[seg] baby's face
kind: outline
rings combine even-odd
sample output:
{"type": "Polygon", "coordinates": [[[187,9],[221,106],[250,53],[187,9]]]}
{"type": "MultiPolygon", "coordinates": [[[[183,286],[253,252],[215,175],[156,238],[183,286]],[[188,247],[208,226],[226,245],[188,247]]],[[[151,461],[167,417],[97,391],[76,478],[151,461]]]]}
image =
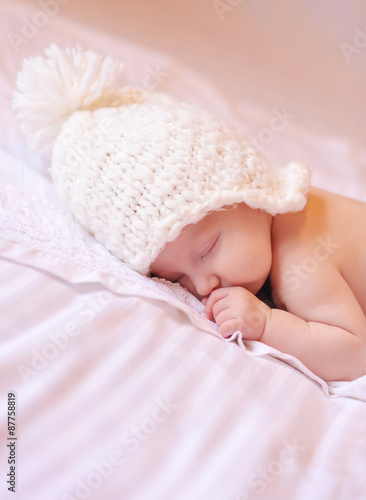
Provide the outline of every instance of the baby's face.
{"type": "Polygon", "coordinates": [[[271,237],[272,216],[264,211],[254,210],[243,203],[210,214],[197,223],[187,226],[173,242],[168,243],[160,253],[151,267],[151,274],[174,282],[178,282],[201,300],[210,294],[214,289],[223,287],[242,286],[255,294],[261,289],[269,274],[272,262],[271,237]]]}

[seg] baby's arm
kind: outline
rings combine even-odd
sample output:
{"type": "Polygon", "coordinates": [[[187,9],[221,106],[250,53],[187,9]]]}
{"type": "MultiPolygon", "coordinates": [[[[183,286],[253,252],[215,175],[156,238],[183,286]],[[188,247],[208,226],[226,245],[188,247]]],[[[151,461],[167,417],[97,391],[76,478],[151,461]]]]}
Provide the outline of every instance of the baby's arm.
{"type": "Polygon", "coordinates": [[[313,372],[325,380],[353,380],[365,374],[366,370],[365,339],[339,327],[318,322],[308,322],[286,311],[278,310],[273,310],[270,319],[263,332],[260,341],[279,350],[293,355],[302,361],[313,372]]]}
{"type": "Polygon", "coordinates": [[[366,319],[356,299],[341,275],[336,270],[327,270],[327,276],[317,276],[313,283],[309,282],[303,284],[303,291],[296,294],[292,293],[285,302],[286,307],[295,313],[276,309],[272,310],[248,291],[239,287],[218,289],[211,294],[206,303],[206,316],[218,322],[220,334],[227,337],[239,329],[242,333],[244,338],[250,340],[258,340],[279,350],[295,356],[316,374],[325,380],[353,380],[366,373],[366,319]],[[320,287],[320,283],[327,283],[320,287]]]}

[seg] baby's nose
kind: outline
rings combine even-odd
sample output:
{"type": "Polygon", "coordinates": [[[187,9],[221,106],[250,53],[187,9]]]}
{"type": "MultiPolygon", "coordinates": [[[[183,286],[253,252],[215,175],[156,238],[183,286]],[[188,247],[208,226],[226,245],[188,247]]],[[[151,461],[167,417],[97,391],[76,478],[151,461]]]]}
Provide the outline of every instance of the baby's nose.
{"type": "Polygon", "coordinates": [[[203,297],[210,295],[214,289],[218,288],[220,285],[220,280],[216,275],[212,275],[206,276],[203,275],[198,277],[195,284],[195,287],[198,294],[203,297]]]}

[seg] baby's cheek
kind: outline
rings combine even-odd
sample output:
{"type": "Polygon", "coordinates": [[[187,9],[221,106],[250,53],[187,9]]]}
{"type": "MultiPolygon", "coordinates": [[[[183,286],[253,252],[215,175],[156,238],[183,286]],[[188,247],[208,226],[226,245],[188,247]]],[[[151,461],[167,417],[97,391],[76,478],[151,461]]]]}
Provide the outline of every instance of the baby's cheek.
{"type": "Polygon", "coordinates": [[[179,284],[183,287],[187,289],[190,293],[200,300],[201,300],[204,298],[198,294],[192,282],[189,278],[188,276],[184,275],[183,277],[179,279],[179,284]]]}

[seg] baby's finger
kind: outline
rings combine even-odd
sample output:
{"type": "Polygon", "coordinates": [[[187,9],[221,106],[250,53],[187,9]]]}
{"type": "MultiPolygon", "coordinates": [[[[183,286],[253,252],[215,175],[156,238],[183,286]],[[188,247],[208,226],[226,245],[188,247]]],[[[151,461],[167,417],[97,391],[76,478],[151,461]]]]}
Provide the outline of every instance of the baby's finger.
{"type": "Polygon", "coordinates": [[[203,299],[206,301],[205,306],[204,314],[208,319],[212,320],[214,319],[213,308],[216,303],[220,300],[228,295],[228,290],[224,288],[220,288],[213,291],[209,296],[210,297],[203,299]]]}
{"type": "MultiPolygon", "coordinates": [[[[224,325],[230,322],[234,321],[239,324],[238,319],[234,311],[229,307],[224,309],[220,312],[221,313],[215,314],[215,321],[219,327],[219,332],[222,333],[222,329],[224,325]]],[[[236,326],[235,331],[238,330],[238,326],[236,326]]]]}
{"type": "Polygon", "coordinates": [[[218,325],[227,319],[235,315],[235,310],[232,306],[230,301],[230,297],[225,297],[216,301],[212,307],[212,314],[215,321],[218,325]]]}
{"type": "Polygon", "coordinates": [[[235,332],[240,331],[243,333],[241,330],[241,326],[237,320],[236,318],[232,318],[223,322],[219,327],[219,332],[224,338],[228,338],[232,336],[235,332]]]}

